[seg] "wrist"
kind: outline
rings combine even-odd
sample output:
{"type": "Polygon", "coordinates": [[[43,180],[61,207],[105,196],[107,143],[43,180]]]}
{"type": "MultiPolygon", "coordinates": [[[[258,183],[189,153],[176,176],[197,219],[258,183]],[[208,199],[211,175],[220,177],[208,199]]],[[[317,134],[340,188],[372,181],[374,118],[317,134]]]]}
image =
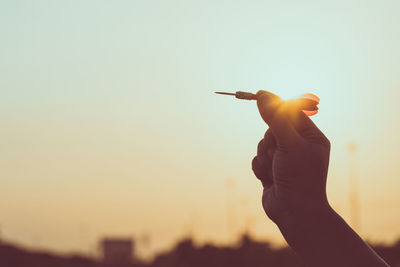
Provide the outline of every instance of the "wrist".
{"type": "Polygon", "coordinates": [[[328,214],[335,213],[328,202],[329,201],[322,201],[317,203],[307,205],[297,206],[282,213],[275,217],[274,223],[275,222],[279,228],[283,227],[288,228],[297,228],[299,227],[304,228],[308,226],[311,227],[316,223],[324,218],[328,217],[328,214]]]}
{"type": "Polygon", "coordinates": [[[290,210],[280,215],[275,222],[290,247],[298,254],[302,257],[312,251],[316,251],[318,247],[324,239],[330,230],[333,219],[337,215],[327,201],[316,205],[290,210]],[[316,242],[316,240],[320,240],[321,242],[316,242]]]}
{"type": "Polygon", "coordinates": [[[310,266],[388,266],[347,224],[330,206],[327,202],[304,209],[298,209],[282,214],[276,222],[285,239],[292,249],[310,266]]]}

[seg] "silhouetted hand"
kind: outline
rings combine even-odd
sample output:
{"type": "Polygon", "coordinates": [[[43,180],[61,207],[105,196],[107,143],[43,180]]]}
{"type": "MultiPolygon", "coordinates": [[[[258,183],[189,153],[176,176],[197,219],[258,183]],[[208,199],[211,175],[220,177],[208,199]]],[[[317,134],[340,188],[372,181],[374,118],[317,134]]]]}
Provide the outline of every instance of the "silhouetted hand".
{"type": "Polygon", "coordinates": [[[264,187],[262,201],[265,212],[277,225],[288,243],[301,258],[306,262],[307,266],[342,267],[373,267],[388,266],[347,224],[328,204],[326,193],[326,183],[329,160],[330,142],[308,117],[300,110],[304,108],[301,101],[292,101],[284,102],[277,95],[264,91],[259,91],[257,103],[262,118],[270,127],[259,144],[257,154],[252,163],[254,173],[261,180],[264,187]]]}
{"type": "Polygon", "coordinates": [[[312,209],[327,205],[326,190],[326,182],[329,159],[330,147],[329,141],[310,119],[302,112],[298,101],[283,102],[277,95],[264,91],[259,91],[257,103],[259,111],[263,119],[270,127],[265,134],[264,138],[258,144],[257,154],[252,163],[253,170],[258,179],[262,181],[264,188],[262,201],[265,212],[272,220],[276,221],[280,214],[291,211],[312,209]]]}

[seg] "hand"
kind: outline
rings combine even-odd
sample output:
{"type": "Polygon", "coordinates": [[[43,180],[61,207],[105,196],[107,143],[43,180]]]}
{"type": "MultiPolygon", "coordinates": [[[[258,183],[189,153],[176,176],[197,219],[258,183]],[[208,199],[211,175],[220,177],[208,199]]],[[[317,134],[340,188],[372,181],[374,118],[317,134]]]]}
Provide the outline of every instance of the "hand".
{"type": "Polygon", "coordinates": [[[266,132],[264,138],[258,143],[257,156],[253,159],[252,167],[255,174],[261,181],[264,187],[262,201],[265,212],[273,221],[277,222],[281,216],[287,213],[304,211],[309,214],[311,210],[328,205],[326,194],[326,183],[330,150],[330,142],[311,120],[301,110],[300,101],[292,101],[284,102],[277,96],[267,91],[258,91],[257,105],[262,118],[270,127],[266,132]]]}
{"type": "Polygon", "coordinates": [[[388,266],[346,223],[329,205],[326,196],[326,180],[329,161],[330,145],[329,141],[307,116],[301,110],[305,108],[300,101],[294,101],[284,102],[277,96],[265,91],[259,91],[257,100],[258,108],[263,119],[270,127],[259,144],[257,154],[252,163],[254,172],[264,185],[262,202],[266,214],[276,223],[287,242],[300,257],[310,266],[317,266],[334,267],[338,266],[349,267],[358,266],[373,267],[388,266]]]}

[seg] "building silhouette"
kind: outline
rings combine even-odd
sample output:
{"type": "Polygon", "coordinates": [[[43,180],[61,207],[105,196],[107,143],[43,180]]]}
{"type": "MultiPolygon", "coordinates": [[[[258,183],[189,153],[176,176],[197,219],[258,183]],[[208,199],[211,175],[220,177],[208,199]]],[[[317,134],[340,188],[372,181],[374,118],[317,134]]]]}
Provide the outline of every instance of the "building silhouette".
{"type": "Polygon", "coordinates": [[[113,266],[120,265],[124,265],[131,264],[134,260],[133,256],[133,252],[134,246],[133,240],[129,239],[120,239],[106,238],[101,241],[102,257],[102,262],[107,265],[113,266]]]}

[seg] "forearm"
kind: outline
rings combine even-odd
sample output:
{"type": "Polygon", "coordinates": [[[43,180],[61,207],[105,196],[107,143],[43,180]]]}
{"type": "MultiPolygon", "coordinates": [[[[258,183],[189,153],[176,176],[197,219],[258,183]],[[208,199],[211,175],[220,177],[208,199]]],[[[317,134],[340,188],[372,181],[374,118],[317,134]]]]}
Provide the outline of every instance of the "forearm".
{"type": "Polygon", "coordinates": [[[281,215],[276,222],[280,230],[288,243],[299,256],[310,266],[324,266],[328,267],[332,266],[351,267],[361,266],[366,267],[373,267],[388,266],[348,225],[328,204],[313,210],[290,212],[281,215]]]}

